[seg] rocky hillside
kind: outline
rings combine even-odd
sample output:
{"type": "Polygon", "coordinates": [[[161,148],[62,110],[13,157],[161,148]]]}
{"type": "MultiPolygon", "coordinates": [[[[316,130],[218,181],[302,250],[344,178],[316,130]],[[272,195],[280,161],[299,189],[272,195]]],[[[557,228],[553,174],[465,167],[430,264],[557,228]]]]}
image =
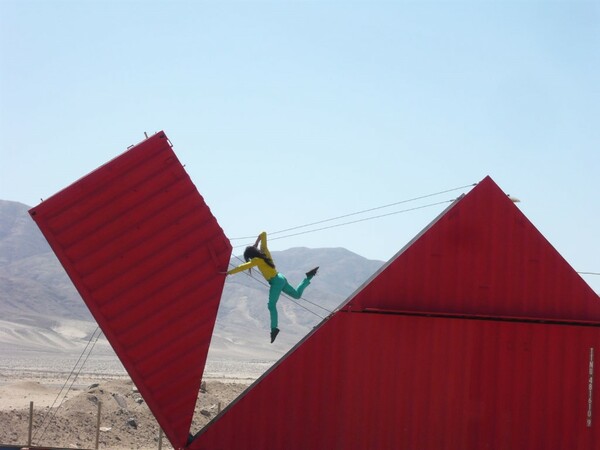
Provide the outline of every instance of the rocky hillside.
{"type": "MultiPolygon", "coordinates": [[[[253,277],[243,273],[228,277],[221,302],[211,348],[211,358],[219,360],[274,360],[292,346],[342,302],[380,267],[383,262],[368,260],[343,248],[312,249],[294,248],[280,252],[272,252],[279,270],[284,273],[292,284],[299,283],[307,270],[315,266],[322,267],[305,294],[305,300],[295,301],[282,297],[279,303],[281,333],[275,347],[268,342],[269,323],[266,305],[268,288],[258,272],[253,270],[253,277]]],[[[0,200],[0,356],[21,351],[56,352],[75,351],[85,344],[95,329],[93,319],[39,230],[28,214],[28,206],[14,202],[0,200]]],[[[240,260],[233,256],[232,265],[239,264],[240,260]]]]}
{"type": "MultiPolygon", "coordinates": [[[[33,444],[39,445],[61,446],[65,448],[94,448],[95,443],[98,408],[98,403],[102,402],[99,442],[99,448],[117,450],[142,449],[158,449],[159,428],[156,420],[130,380],[103,380],[84,388],[71,390],[68,397],[60,407],[49,410],[38,405],[34,411],[33,424],[33,444]]],[[[211,381],[204,384],[197,401],[191,431],[194,433],[203,427],[242,392],[248,385],[211,381]]],[[[29,407],[7,408],[0,404],[0,441],[4,444],[22,444],[28,441],[29,407]]],[[[45,395],[49,398],[56,398],[55,387],[51,388],[37,382],[24,381],[0,387],[0,398],[9,398],[18,394],[22,397],[35,398],[45,395]]],[[[173,448],[168,442],[167,438],[163,437],[162,448],[168,450],[173,448]]]]}
{"type": "Polygon", "coordinates": [[[91,316],[75,290],[60,264],[39,230],[27,212],[29,208],[25,205],[19,203],[0,200],[0,318],[24,324],[47,324],[47,319],[56,316],[69,319],[91,320],[91,316]]]}

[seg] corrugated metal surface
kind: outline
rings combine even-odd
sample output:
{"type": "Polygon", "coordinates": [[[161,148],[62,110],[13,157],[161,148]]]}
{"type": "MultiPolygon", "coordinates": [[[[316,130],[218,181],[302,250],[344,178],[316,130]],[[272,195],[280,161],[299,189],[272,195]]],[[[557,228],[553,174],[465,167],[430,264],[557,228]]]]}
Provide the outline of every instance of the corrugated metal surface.
{"type": "Polygon", "coordinates": [[[484,179],[472,192],[457,202],[402,251],[340,310],[315,330],[197,437],[188,448],[195,450],[293,449],[407,449],[420,450],[541,449],[600,449],[600,388],[590,380],[591,355],[600,353],[600,313],[598,297],[489,178],[484,179]]]}
{"type": "Polygon", "coordinates": [[[600,302],[598,296],[488,176],[463,198],[454,205],[399,254],[366,286],[345,307],[354,310],[369,308],[384,310],[459,313],[482,315],[600,322],[600,302]]]}
{"type": "Polygon", "coordinates": [[[587,426],[589,393],[588,384],[590,348],[600,354],[600,328],[587,326],[547,325],[535,323],[425,317],[388,314],[340,312],[333,317],[210,426],[189,448],[198,450],[309,449],[373,449],[458,450],[473,449],[588,450],[597,449],[600,441],[600,387],[592,392],[592,427],[587,426]]]}
{"type": "Polygon", "coordinates": [[[32,209],[30,213],[40,228],[173,445],[182,448],[186,443],[225,277],[218,272],[226,270],[231,252],[230,243],[175,155],[165,134],[161,131],[32,209]]]}

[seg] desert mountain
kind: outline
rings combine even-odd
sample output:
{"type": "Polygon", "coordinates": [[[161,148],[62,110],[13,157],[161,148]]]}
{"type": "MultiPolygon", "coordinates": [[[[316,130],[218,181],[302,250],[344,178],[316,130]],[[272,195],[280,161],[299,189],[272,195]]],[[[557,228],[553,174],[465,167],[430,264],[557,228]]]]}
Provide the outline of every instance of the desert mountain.
{"type": "MultiPolygon", "coordinates": [[[[269,320],[266,306],[268,287],[258,272],[238,274],[228,277],[222,297],[209,357],[218,360],[274,360],[292,346],[340,304],[379,268],[383,262],[369,260],[342,248],[311,249],[307,248],[294,248],[272,253],[279,270],[284,273],[292,284],[299,283],[307,270],[315,266],[322,267],[305,294],[304,299],[293,301],[282,296],[279,303],[281,333],[275,347],[268,343],[269,320]]],[[[43,236],[28,214],[28,206],[15,202],[0,200],[0,356],[7,354],[59,354],[63,352],[76,352],[85,344],[96,328],[94,320],[43,236]]],[[[242,261],[234,255],[230,264],[238,264],[242,261]]],[[[104,343],[100,348],[110,348],[104,343]]]]}

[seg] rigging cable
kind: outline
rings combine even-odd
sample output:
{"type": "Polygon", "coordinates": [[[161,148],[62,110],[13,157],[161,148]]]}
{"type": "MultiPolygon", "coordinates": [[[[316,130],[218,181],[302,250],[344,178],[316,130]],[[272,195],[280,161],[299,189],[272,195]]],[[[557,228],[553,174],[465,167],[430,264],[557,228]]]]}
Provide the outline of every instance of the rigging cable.
{"type": "Polygon", "coordinates": [[[275,240],[315,232],[347,225],[366,221],[376,219],[402,213],[426,208],[452,202],[456,199],[451,199],[447,200],[429,204],[388,213],[355,220],[337,224],[300,232],[272,238],[269,240],[275,240]]]}
{"type": "Polygon", "coordinates": [[[57,396],[44,416],[40,425],[34,436],[33,440],[37,440],[37,436],[47,419],[49,419],[42,431],[39,440],[43,439],[48,427],[55,417],[65,399],[81,372],[99,338],[103,334],[99,327],[96,327],[89,340],[79,357],[57,396]],[[70,385],[66,390],[60,402],[51,417],[48,418],[53,408],[69,381],[87,350],[87,353],[78,371],[73,378],[70,385]],[[100,329],[100,333],[96,334],[100,329]],[[94,341],[90,348],[92,341],[94,341]]]}
{"type": "MultiPolygon", "coordinates": [[[[410,208],[370,217],[350,221],[318,228],[285,235],[283,236],[269,237],[270,242],[271,241],[306,234],[343,226],[357,223],[376,219],[393,215],[417,210],[448,203],[453,203],[456,199],[451,199],[410,208]]],[[[235,248],[241,248],[247,245],[243,244],[232,247],[235,248]]],[[[269,233],[270,236],[279,232],[269,233]]],[[[296,227],[293,229],[297,229],[302,227],[296,227]]],[[[239,240],[244,238],[235,238],[239,240]]]]}
{"type": "MultiPolygon", "coordinates": [[[[288,228],[268,233],[270,236],[308,227],[325,223],[345,218],[394,206],[431,197],[475,186],[477,184],[475,183],[420,196],[395,202],[342,215],[309,223],[288,228]]],[[[362,220],[347,222],[342,224],[321,228],[313,231],[340,226],[366,220],[370,220],[370,217],[362,220]]],[[[246,236],[244,237],[231,238],[230,240],[254,239],[256,236],[246,236]]],[[[378,218],[397,213],[413,210],[413,209],[372,217],[372,219],[378,218]]],[[[421,207],[433,206],[440,203],[429,204],[421,207]]],[[[293,236],[302,233],[297,233],[289,236],[293,236]]]]}

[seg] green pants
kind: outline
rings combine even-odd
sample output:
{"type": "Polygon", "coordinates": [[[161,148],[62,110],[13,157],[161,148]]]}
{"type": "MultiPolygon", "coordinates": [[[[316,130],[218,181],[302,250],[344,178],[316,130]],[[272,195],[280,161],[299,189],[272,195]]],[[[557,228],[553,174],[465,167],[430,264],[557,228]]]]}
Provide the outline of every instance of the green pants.
{"type": "Polygon", "coordinates": [[[293,288],[288,282],[284,275],[279,273],[269,281],[270,286],[268,307],[270,314],[271,328],[278,328],[278,313],[276,305],[282,291],[291,297],[295,299],[301,298],[303,292],[310,283],[310,279],[306,278],[299,284],[297,288],[293,288]]]}

